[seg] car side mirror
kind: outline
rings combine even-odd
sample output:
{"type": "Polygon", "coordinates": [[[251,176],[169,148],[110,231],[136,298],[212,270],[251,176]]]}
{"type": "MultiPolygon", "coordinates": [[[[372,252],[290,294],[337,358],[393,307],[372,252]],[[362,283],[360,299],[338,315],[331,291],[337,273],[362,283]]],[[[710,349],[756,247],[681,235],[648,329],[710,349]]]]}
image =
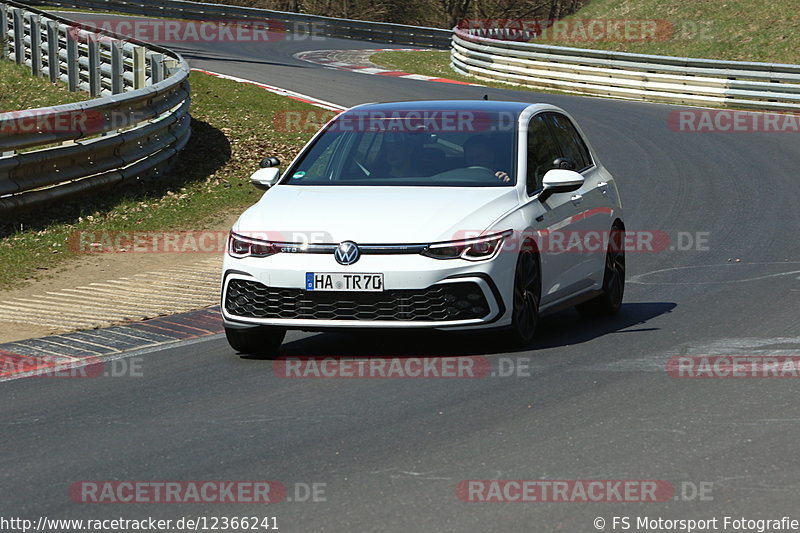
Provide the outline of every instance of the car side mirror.
{"type": "Polygon", "coordinates": [[[554,168],[560,169],[571,170],[577,170],[576,167],[577,166],[573,160],[569,158],[563,157],[559,157],[553,161],[554,168]]]}
{"type": "Polygon", "coordinates": [[[268,167],[266,168],[262,168],[256,171],[251,177],[251,183],[259,189],[266,190],[276,184],[280,177],[280,169],[276,167],[268,167]]]}
{"type": "Polygon", "coordinates": [[[279,159],[275,157],[267,157],[262,159],[260,163],[260,168],[266,168],[279,167],[281,163],[279,159]]]}
{"type": "Polygon", "coordinates": [[[543,176],[543,188],[539,196],[541,203],[545,201],[553,194],[575,191],[584,185],[584,177],[575,171],[562,169],[551,169],[543,176]]]}

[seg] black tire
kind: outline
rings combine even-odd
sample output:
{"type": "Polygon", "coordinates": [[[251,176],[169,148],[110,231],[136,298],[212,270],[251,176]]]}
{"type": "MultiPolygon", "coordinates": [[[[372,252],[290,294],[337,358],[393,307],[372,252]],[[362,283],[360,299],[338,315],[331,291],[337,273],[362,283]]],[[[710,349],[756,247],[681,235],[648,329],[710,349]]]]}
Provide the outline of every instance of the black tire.
{"type": "Polygon", "coordinates": [[[276,357],[286,334],[286,330],[281,328],[269,327],[265,327],[249,329],[239,329],[226,327],[225,330],[226,337],[231,347],[239,353],[266,358],[276,357]]]}
{"type": "Polygon", "coordinates": [[[539,306],[541,294],[541,284],[540,267],[537,255],[531,252],[523,251],[519,255],[516,265],[513,296],[512,324],[509,330],[511,342],[516,346],[521,347],[529,345],[533,340],[539,321],[539,306]]]}
{"type": "Polygon", "coordinates": [[[597,316],[612,315],[618,312],[623,301],[625,280],[625,270],[624,229],[620,224],[615,224],[611,231],[609,246],[606,254],[602,292],[597,297],[575,306],[579,313],[585,316],[597,316]]]}

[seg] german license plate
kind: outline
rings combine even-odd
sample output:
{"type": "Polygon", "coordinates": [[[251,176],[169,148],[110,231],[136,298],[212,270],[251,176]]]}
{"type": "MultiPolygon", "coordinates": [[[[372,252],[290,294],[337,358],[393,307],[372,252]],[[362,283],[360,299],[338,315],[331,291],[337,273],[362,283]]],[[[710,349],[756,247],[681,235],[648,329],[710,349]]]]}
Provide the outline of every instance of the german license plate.
{"type": "Polygon", "coordinates": [[[306,282],[305,287],[307,291],[334,291],[357,292],[380,292],[384,290],[383,277],[383,273],[318,273],[308,272],[306,275],[306,282]]]}

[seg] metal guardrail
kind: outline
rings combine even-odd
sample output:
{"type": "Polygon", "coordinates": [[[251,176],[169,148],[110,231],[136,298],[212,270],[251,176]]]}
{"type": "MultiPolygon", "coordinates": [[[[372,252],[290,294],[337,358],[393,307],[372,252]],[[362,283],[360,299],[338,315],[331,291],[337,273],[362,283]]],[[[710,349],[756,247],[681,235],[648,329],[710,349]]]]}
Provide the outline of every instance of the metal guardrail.
{"type": "Polygon", "coordinates": [[[71,90],[84,90],[97,98],[83,102],[44,108],[0,113],[0,212],[29,207],[100,187],[159,172],[186,143],[190,135],[188,65],[180,56],[167,49],[76,24],[66,19],[12,2],[2,1],[0,5],[0,60],[11,59],[30,68],[34,75],[48,76],[51,81],[65,81],[71,90]]]}
{"type": "Polygon", "coordinates": [[[178,0],[160,0],[159,2],[114,0],[25,0],[26,4],[41,6],[98,10],[104,10],[141,16],[146,16],[205,21],[230,20],[261,22],[268,20],[286,26],[294,32],[299,33],[306,32],[314,35],[374,41],[446,49],[450,47],[452,31],[445,29],[347,19],[339,19],[330,17],[236,6],[178,0]]]}
{"type": "Polygon", "coordinates": [[[800,65],[726,61],[650,55],[572,48],[487,38],[457,27],[452,38],[451,65],[458,72],[480,78],[581,94],[694,105],[726,106],[749,109],[790,111],[800,109],[800,65]]]}

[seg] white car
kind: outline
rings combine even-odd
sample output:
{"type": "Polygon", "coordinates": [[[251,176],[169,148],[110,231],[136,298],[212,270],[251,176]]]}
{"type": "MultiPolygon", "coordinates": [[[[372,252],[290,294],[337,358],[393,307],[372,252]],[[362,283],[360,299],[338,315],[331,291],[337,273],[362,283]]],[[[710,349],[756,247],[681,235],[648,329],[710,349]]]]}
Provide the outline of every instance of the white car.
{"type": "Polygon", "coordinates": [[[380,328],[495,329],[519,345],[531,343],[540,315],[574,305],[583,313],[615,313],[621,305],[625,281],[624,226],[620,198],[612,176],[602,165],[578,126],[566,112],[553,105],[483,101],[406,102],[362,105],[342,113],[318,132],[281,176],[278,159],[266,158],[251,180],[266,191],[260,201],[245,212],[232,228],[224,261],[221,306],[228,342],[239,353],[275,356],[288,328],[315,331],[337,328],[380,328]]]}

